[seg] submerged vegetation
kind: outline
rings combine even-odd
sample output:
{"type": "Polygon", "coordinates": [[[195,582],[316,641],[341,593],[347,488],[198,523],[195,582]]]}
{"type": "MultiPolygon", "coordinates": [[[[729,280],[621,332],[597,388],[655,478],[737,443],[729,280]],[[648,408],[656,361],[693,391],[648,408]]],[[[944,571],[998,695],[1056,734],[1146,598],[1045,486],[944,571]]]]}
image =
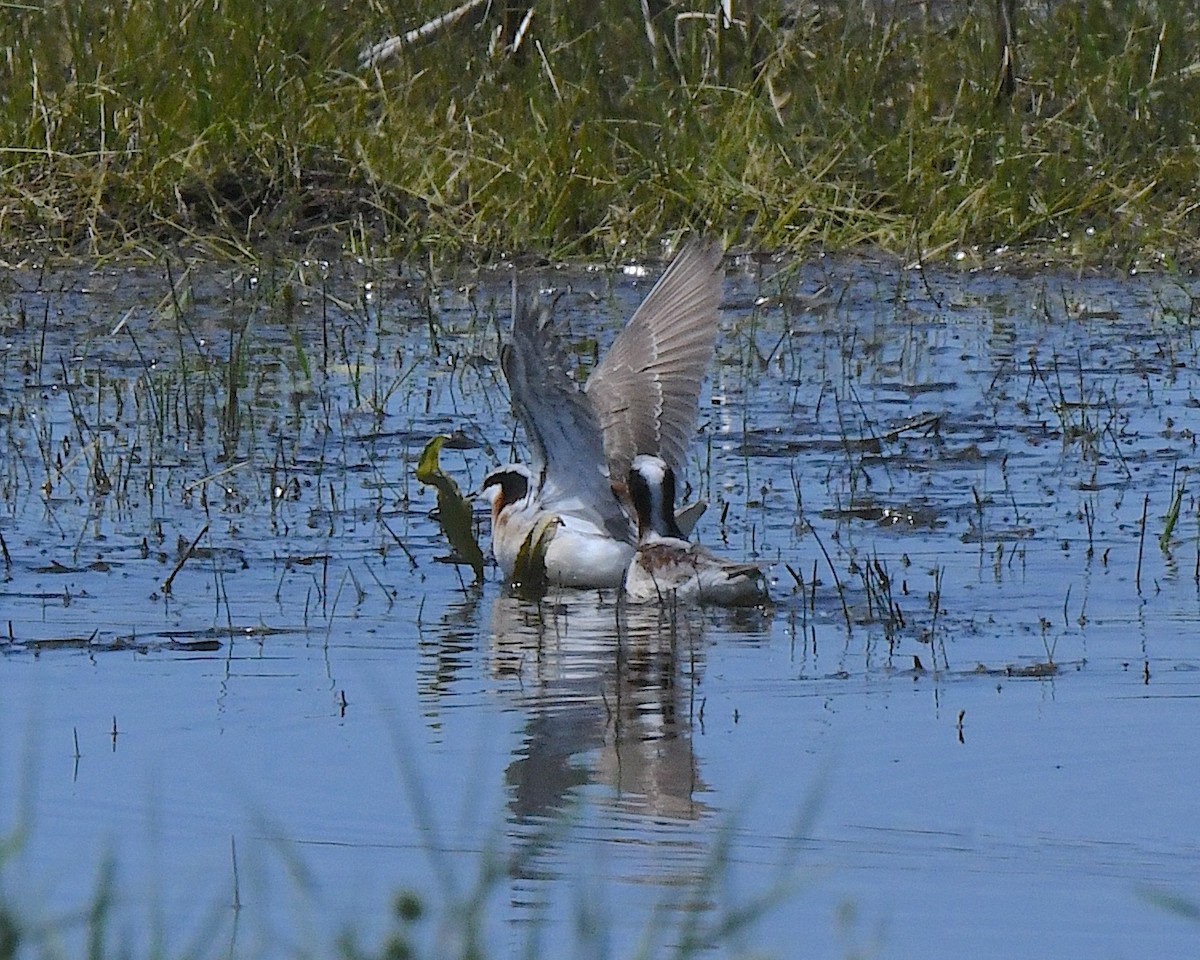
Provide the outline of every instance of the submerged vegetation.
{"type": "Polygon", "coordinates": [[[209,252],[244,255],[271,249],[352,248],[488,258],[511,251],[593,255],[646,246],[664,232],[704,224],[752,247],[849,249],[868,245],[916,259],[1020,249],[1064,262],[1121,265],[1186,262],[1196,257],[1198,156],[1193,118],[1200,114],[1200,11],[1185,0],[930,3],[656,2],[481,4],[455,23],[438,25],[379,62],[361,65],[360,56],[379,40],[432,25],[454,5],[448,0],[231,4],[215,0],[52,1],[9,5],[0,21],[0,170],[0,232],[14,259],[20,241],[93,254],[190,242],[209,252]]]}

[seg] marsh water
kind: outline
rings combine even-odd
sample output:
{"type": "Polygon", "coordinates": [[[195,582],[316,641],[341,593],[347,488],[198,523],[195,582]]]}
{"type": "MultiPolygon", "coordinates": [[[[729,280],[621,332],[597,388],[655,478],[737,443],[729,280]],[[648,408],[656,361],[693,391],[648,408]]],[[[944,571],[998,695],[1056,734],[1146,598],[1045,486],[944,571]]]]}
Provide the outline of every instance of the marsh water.
{"type": "MultiPolygon", "coordinates": [[[[538,604],[507,596],[492,568],[481,585],[454,563],[413,464],[432,435],[450,434],[440,465],[467,492],[495,465],[524,455],[496,359],[507,325],[512,269],[432,273],[380,261],[311,262],[263,270],[175,262],[11,271],[0,281],[0,536],[0,836],[0,901],[25,923],[30,950],[82,947],[98,900],[113,953],[279,958],[332,955],[346,931],[369,953],[394,935],[441,957],[482,944],[481,956],[733,955],[756,948],[788,957],[1180,956],[1195,950],[1200,892],[1200,541],[1194,473],[1198,421],[1196,281],[1164,276],[1079,276],[816,258],[798,265],[744,256],[728,260],[717,357],[704,391],[686,482],[709,506],[696,535],[721,554],[766,565],[776,603],[764,611],[636,608],[599,593],[552,594],[538,604]],[[412,892],[425,912],[407,922],[392,910],[398,892],[412,892]]],[[[557,312],[586,374],[662,268],[654,263],[617,270],[541,265],[520,270],[521,284],[558,291],[557,312]]]]}

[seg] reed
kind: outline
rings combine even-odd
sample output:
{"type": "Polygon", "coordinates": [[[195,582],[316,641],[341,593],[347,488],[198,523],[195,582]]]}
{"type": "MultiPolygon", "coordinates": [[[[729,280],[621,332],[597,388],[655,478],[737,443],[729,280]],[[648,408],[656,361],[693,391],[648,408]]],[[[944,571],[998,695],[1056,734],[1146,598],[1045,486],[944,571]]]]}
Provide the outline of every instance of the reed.
{"type": "Polygon", "coordinates": [[[922,261],[955,255],[972,263],[1000,255],[1141,267],[1174,265],[1198,252],[1194,190],[1200,159],[1190,133],[1200,102],[1194,51],[1200,47],[1200,12],[1185,0],[1066,4],[973,2],[953,5],[834,4],[732,3],[732,22],[714,0],[666,6],[652,17],[610,5],[541,4],[517,26],[499,20],[509,4],[483,4],[418,36],[384,61],[360,67],[360,53],[379,40],[431,25],[454,6],[445,0],[228,4],[207,0],[129,0],[121,5],[52,0],[44,4],[10,4],[0,22],[0,45],[11,52],[0,65],[0,238],[91,254],[179,246],[232,257],[328,249],[485,258],[516,250],[595,255],[650,248],[662,234],[704,224],[745,245],[791,249],[879,247],[922,261]]]}

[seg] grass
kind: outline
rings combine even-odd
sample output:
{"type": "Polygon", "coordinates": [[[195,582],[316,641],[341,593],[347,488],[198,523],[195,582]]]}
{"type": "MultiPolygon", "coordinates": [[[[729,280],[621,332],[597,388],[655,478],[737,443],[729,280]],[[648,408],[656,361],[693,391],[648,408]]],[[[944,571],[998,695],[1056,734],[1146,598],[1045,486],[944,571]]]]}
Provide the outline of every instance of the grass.
{"type": "MultiPolygon", "coordinates": [[[[301,950],[276,946],[271,955],[340,960],[417,960],[422,957],[473,960],[509,955],[487,940],[496,906],[510,896],[510,876],[529,869],[529,862],[546,846],[568,839],[576,825],[568,814],[543,828],[526,849],[507,853],[492,844],[480,850],[461,872],[444,852],[428,849],[432,864],[430,881],[424,893],[404,888],[394,895],[383,933],[375,944],[364,944],[351,927],[344,928],[334,942],[310,942],[301,950]]],[[[110,857],[99,864],[89,902],[55,917],[24,894],[6,895],[0,887],[0,960],[85,956],[90,960],[112,957],[234,957],[257,952],[238,942],[240,899],[234,847],[232,903],[217,889],[210,905],[199,910],[208,926],[184,949],[164,944],[161,917],[149,921],[150,931],[140,928],[139,911],[156,912],[130,891],[110,857]]],[[[762,889],[747,894],[733,889],[735,821],[729,817],[706,847],[702,862],[693,876],[685,874],[651,908],[627,955],[635,960],[662,958],[685,960],[718,952],[731,957],[769,956],[748,946],[765,919],[798,895],[811,881],[799,864],[803,831],[811,827],[817,804],[812,798],[802,804],[771,877],[762,889]]],[[[578,955],[610,956],[610,933],[614,920],[601,904],[589,903],[579,892],[571,949],[578,955]]],[[[14,835],[0,839],[0,881],[20,873],[12,864],[24,840],[14,835]]],[[[550,923],[536,917],[525,932],[525,956],[545,956],[544,938],[550,923]]],[[[196,891],[202,904],[206,891],[196,891]]]]}
{"type": "Polygon", "coordinates": [[[1200,114],[1200,12],[1185,0],[1017,4],[1016,88],[1004,95],[995,3],[979,0],[922,16],[887,3],[795,5],[775,0],[733,5],[736,23],[718,30],[715,1],[661,6],[649,21],[634,0],[610,3],[604,13],[562,0],[539,3],[515,53],[505,53],[498,12],[446,28],[376,67],[359,67],[359,54],[378,39],[417,27],[451,8],[448,0],[231,4],[210,0],[55,1],[6,5],[0,24],[0,155],[0,237],[16,259],[32,248],[100,255],[183,244],[225,256],[382,248],[401,256],[494,258],[505,252],[602,255],[651,247],[660,235],[701,225],[747,246],[797,250],[881,248],[909,258],[988,257],[1001,250],[1076,264],[1176,265],[1196,257],[1198,153],[1191,119],[1200,114]]]}

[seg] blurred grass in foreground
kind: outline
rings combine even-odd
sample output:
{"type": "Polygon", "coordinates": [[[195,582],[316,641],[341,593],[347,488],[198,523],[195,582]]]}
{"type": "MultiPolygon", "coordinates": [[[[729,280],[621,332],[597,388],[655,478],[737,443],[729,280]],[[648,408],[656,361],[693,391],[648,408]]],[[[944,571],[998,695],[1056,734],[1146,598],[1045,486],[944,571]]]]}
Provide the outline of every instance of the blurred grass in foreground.
{"type": "MultiPolygon", "coordinates": [[[[260,913],[239,942],[239,922],[243,902],[238,876],[237,849],[231,836],[232,892],[216,877],[211,891],[193,890],[194,916],[167,918],[153,895],[148,900],[143,888],[122,880],[114,857],[106,856],[96,865],[81,861],[79,869],[95,873],[91,899],[74,910],[53,912],[37,899],[42,881],[21,857],[34,824],[32,810],[20,811],[17,825],[6,823],[0,810],[0,960],[61,960],[65,958],[188,958],[262,956],[341,960],[477,960],[510,955],[509,947],[488,942],[499,928],[495,909],[511,897],[511,877],[527,877],[535,858],[551,846],[566,842],[578,827],[578,809],[563,811],[530,836],[503,839],[498,835],[475,854],[454,857],[431,841],[425,850],[427,883],[424,891],[403,888],[395,893],[377,945],[365,947],[356,930],[364,918],[346,917],[335,942],[323,943],[309,931],[286,930],[282,941],[259,891],[248,889],[249,903],[258,900],[260,913]],[[273,938],[264,949],[261,931],[271,931],[273,938]]],[[[632,960],[689,960],[718,953],[729,958],[770,956],[755,945],[764,921],[812,883],[814,874],[801,860],[823,796],[824,783],[819,781],[808,796],[798,799],[789,832],[779,840],[773,863],[764,863],[765,881],[747,893],[732,882],[739,823],[728,815],[704,844],[703,854],[694,868],[659,880],[661,895],[647,906],[633,945],[620,954],[632,960]]],[[[617,921],[606,908],[601,878],[560,877],[548,887],[573,882],[578,889],[553,939],[568,939],[569,956],[612,956],[612,930],[617,921]]],[[[543,942],[551,937],[551,915],[534,915],[516,924],[526,958],[554,955],[543,942]]],[[[286,842],[276,842],[273,854],[285,861],[299,891],[306,885],[304,864],[286,842]]],[[[427,839],[434,837],[433,812],[417,787],[409,801],[427,839]]]]}
{"type": "Polygon", "coordinates": [[[515,53],[506,53],[499,23],[528,5],[503,2],[410,46],[377,67],[359,68],[359,53],[381,38],[414,29],[452,8],[453,0],[268,0],[246,5],[217,0],[52,0],[5,4],[0,24],[0,241],[22,253],[27,243],[92,255],[187,242],[213,254],[254,255],[266,247],[297,252],[370,249],[391,254],[490,257],[515,250],[592,255],[650,248],[661,234],[702,224],[752,247],[849,249],[874,246],[908,257],[936,258],[977,244],[983,257],[1000,247],[1059,262],[1173,266],[1198,254],[1196,117],[1200,117],[1200,11],[1187,0],[1016,2],[1016,89],[1004,94],[997,0],[948,4],[733,2],[734,23],[723,22],[715,0],[669,3],[616,0],[604,4],[540,0],[515,53]]]}

